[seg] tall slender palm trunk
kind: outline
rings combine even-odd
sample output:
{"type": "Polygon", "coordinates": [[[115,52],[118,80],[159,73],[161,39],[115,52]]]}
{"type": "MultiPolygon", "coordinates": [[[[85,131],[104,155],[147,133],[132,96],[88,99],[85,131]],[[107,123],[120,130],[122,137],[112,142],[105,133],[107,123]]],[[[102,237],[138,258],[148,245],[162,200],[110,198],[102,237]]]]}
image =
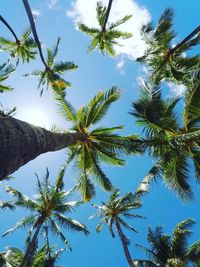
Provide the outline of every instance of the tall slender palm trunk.
{"type": "Polygon", "coordinates": [[[108,7],[107,8],[106,15],[103,27],[102,28],[102,32],[105,32],[106,28],[106,25],[108,20],[112,5],[113,1],[114,0],[109,0],[108,7]]]}
{"type": "Polygon", "coordinates": [[[19,267],[26,267],[27,262],[31,253],[33,253],[33,251],[35,247],[39,233],[43,224],[45,220],[45,218],[43,217],[39,217],[36,230],[32,239],[29,245],[28,246],[24,256],[21,263],[20,263],[19,267]]]}
{"type": "Polygon", "coordinates": [[[200,32],[200,26],[199,26],[196,28],[187,36],[179,43],[173,48],[169,50],[171,51],[169,53],[171,56],[176,50],[180,48],[188,41],[200,32]]]}
{"type": "Polygon", "coordinates": [[[133,262],[131,258],[131,257],[126,241],[120,225],[117,219],[116,222],[116,226],[119,236],[121,240],[125,255],[128,263],[130,267],[134,267],[133,262]]]}
{"type": "Polygon", "coordinates": [[[12,28],[4,18],[0,15],[0,21],[7,27],[14,37],[17,43],[18,41],[19,43],[19,40],[16,35],[13,29],[12,28]]]}
{"type": "Polygon", "coordinates": [[[46,152],[59,150],[76,143],[79,141],[85,141],[85,134],[77,132],[78,133],[54,133],[47,130],[43,128],[35,126],[6,115],[0,112],[0,180],[2,180],[6,177],[31,160],[35,158],[41,154],[46,152]]]}
{"type": "Polygon", "coordinates": [[[41,46],[38,35],[37,34],[37,33],[34,20],[32,12],[28,2],[28,0],[22,0],[23,3],[26,10],[31,27],[32,32],[34,37],[34,39],[38,47],[39,53],[41,60],[44,65],[47,70],[48,68],[47,64],[44,58],[41,46]]]}

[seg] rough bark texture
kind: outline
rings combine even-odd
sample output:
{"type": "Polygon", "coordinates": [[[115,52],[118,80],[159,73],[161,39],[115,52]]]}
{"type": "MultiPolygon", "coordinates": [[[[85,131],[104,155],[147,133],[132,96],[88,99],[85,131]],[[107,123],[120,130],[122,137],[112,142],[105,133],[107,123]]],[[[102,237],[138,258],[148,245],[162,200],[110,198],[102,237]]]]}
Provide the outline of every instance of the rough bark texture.
{"type": "Polygon", "coordinates": [[[31,160],[35,158],[41,154],[46,152],[59,150],[76,143],[85,139],[85,135],[82,133],[54,133],[47,130],[43,128],[35,126],[6,115],[0,113],[0,181],[6,177],[31,160]]]}
{"type": "Polygon", "coordinates": [[[119,236],[121,240],[125,255],[128,263],[130,267],[134,267],[133,261],[132,261],[130,253],[128,249],[128,247],[126,243],[125,238],[120,225],[118,221],[116,219],[116,226],[119,236]]]}

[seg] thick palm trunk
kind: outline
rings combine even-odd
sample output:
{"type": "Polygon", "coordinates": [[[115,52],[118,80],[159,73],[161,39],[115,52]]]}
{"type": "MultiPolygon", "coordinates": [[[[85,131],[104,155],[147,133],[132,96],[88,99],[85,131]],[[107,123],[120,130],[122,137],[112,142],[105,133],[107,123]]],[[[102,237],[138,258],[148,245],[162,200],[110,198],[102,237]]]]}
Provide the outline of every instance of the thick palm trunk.
{"type": "Polygon", "coordinates": [[[46,152],[59,150],[74,144],[78,141],[84,140],[85,136],[83,133],[54,133],[47,130],[43,128],[35,126],[6,115],[0,113],[0,181],[6,177],[31,160],[35,158],[41,154],[46,152]]]}
{"type": "Polygon", "coordinates": [[[106,15],[103,27],[102,28],[102,32],[105,32],[106,28],[106,25],[108,20],[112,5],[113,0],[109,0],[108,7],[107,8],[106,15]]]}
{"type": "Polygon", "coordinates": [[[117,219],[116,222],[116,226],[119,236],[121,240],[125,255],[128,263],[130,267],[134,267],[133,262],[131,258],[131,256],[127,245],[126,242],[125,238],[120,225],[117,219]]]}
{"type": "Polygon", "coordinates": [[[35,247],[39,233],[42,226],[44,222],[45,218],[41,217],[38,220],[37,227],[35,231],[34,235],[26,251],[21,263],[20,263],[19,267],[25,267],[29,258],[30,254],[34,252],[33,251],[35,247]]]}
{"type": "Polygon", "coordinates": [[[169,54],[171,55],[178,49],[182,47],[182,45],[183,45],[192,38],[200,32],[200,26],[199,26],[196,28],[187,36],[179,43],[173,48],[171,49],[170,50],[169,54]]]}

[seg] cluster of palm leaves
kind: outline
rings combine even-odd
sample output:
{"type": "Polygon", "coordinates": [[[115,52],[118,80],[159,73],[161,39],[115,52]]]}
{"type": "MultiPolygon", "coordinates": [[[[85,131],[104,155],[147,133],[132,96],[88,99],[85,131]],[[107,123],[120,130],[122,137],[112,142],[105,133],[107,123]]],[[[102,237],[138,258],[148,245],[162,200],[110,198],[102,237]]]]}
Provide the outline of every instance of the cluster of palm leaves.
{"type": "Polygon", "coordinates": [[[60,110],[66,119],[72,123],[71,131],[83,133],[86,139],[68,148],[68,163],[73,161],[75,166],[78,171],[78,179],[77,188],[80,192],[85,202],[89,200],[95,195],[95,190],[93,185],[90,180],[91,175],[104,190],[109,191],[112,189],[112,185],[109,179],[103,171],[100,165],[100,162],[107,163],[118,166],[122,166],[125,164],[125,160],[121,158],[122,155],[128,153],[131,143],[135,136],[121,136],[115,133],[124,127],[122,126],[106,127],[95,127],[104,117],[108,109],[113,102],[119,99],[121,91],[114,86],[106,92],[101,91],[86,105],[77,110],[65,99],[65,94],[57,92],[55,96],[60,108],[60,110]]]}
{"type": "Polygon", "coordinates": [[[150,248],[145,247],[140,245],[137,245],[138,248],[145,250],[146,254],[150,257],[148,260],[135,259],[133,262],[135,267],[163,267],[161,266],[170,267],[183,267],[188,266],[192,264],[191,266],[196,267],[200,266],[200,241],[197,241],[189,245],[189,238],[192,234],[191,227],[194,223],[194,220],[188,219],[177,224],[171,236],[163,233],[163,227],[159,226],[154,229],[149,228],[147,238],[150,248]]]}
{"type": "Polygon", "coordinates": [[[89,35],[92,39],[91,43],[88,48],[89,52],[93,50],[94,50],[97,46],[103,55],[106,51],[110,56],[115,56],[115,53],[114,46],[119,45],[118,40],[119,39],[126,39],[132,37],[132,34],[127,32],[123,32],[115,28],[128,21],[132,16],[133,15],[127,15],[121,19],[107,26],[107,22],[110,10],[111,9],[109,9],[102,5],[102,2],[97,2],[96,12],[97,14],[97,19],[99,26],[99,28],[93,27],[89,27],[81,22],[78,26],[80,30],[81,31],[89,35]]]}
{"type": "Polygon", "coordinates": [[[155,84],[157,84],[163,80],[168,80],[177,83],[183,83],[189,79],[192,71],[199,68],[199,56],[189,56],[186,54],[188,50],[200,43],[200,36],[199,31],[195,34],[189,38],[185,38],[185,41],[175,46],[174,45],[176,42],[176,35],[172,27],[173,25],[173,13],[172,9],[166,9],[159,19],[158,25],[154,27],[151,23],[144,25],[141,31],[142,36],[147,46],[147,48],[144,55],[136,60],[140,61],[138,62],[145,63],[151,70],[151,77],[155,84]]]}
{"type": "MultiPolygon", "coordinates": [[[[14,231],[22,228],[27,227],[31,229],[29,235],[29,240],[26,251],[23,256],[22,252],[21,255],[20,267],[31,266],[33,265],[28,265],[28,261],[35,261],[29,258],[34,254],[36,258],[38,253],[43,253],[45,249],[49,249],[48,253],[51,255],[51,249],[49,245],[36,253],[35,253],[38,237],[41,232],[47,233],[47,229],[50,229],[51,233],[53,233],[59,237],[71,251],[71,247],[65,236],[59,228],[62,227],[74,231],[80,231],[87,235],[89,232],[85,225],[75,220],[65,216],[65,214],[73,211],[77,207],[82,203],[79,201],[69,201],[69,198],[74,189],[66,191],[64,188],[64,180],[65,168],[61,168],[56,179],[54,187],[49,183],[49,172],[47,168],[46,174],[42,182],[36,174],[37,180],[37,196],[33,199],[23,194],[19,191],[11,187],[6,187],[6,191],[12,195],[16,199],[9,203],[2,203],[1,206],[9,208],[20,207],[30,211],[30,215],[23,218],[12,228],[5,232],[2,236],[5,236],[10,233],[14,231]]],[[[56,257],[51,256],[52,260],[56,257]]]]}
{"type": "Polygon", "coordinates": [[[58,38],[56,45],[53,49],[51,49],[47,48],[47,58],[45,62],[45,69],[43,70],[35,71],[29,74],[25,74],[24,77],[31,76],[35,76],[39,78],[38,89],[41,89],[41,95],[43,92],[44,88],[48,89],[50,85],[54,90],[63,90],[67,87],[71,86],[72,85],[61,77],[61,76],[64,72],[76,69],[78,66],[76,65],[72,62],[67,62],[69,61],[63,62],[64,61],[57,62],[55,61],[58,51],[58,47],[60,42],[60,38],[58,38]]]}
{"type": "Polygon", "coordinates": [[[167,184],[183,198],[190,198],[192,195],[192,190],[188,180],[190,176],[189,171],[189,161],[192,160],[194,164],[195,174],[198,182],[200,175],[199,132],[199,114],[200,108],[198,98],[200,93],[199,72],[197,72],[187,84],[187,88],[184,98],[184,106],[181,114],[178,116],[176,108],[180,99],[178,98],[170,98],[165,101],[160,87],[156,86],[149,86],[145,82],[141,88],[141,93],[138,100],[133,103],[131,114],[136,118],[136,123],[143,128],[143,131],[145,135],[144,140],[146,148],[151,156],[156,159],[155,167],[152,176],[157,177],[162,176],[167,184]]]}

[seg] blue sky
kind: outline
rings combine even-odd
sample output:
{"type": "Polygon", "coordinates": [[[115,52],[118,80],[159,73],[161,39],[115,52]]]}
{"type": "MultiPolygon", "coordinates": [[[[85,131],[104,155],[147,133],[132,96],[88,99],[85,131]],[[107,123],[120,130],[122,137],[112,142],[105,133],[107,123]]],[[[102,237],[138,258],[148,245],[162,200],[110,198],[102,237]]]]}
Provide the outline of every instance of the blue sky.
{"type": "MultiPolygon", "coordinates": [[[[67,98],[75,107],[79,107],[87,102],[99,90],[107,90],[114,84],[123,90],[122,98],[112,106],[102,124],[111,126],[124,124],[125,128],[120,134],[129,134],[140,133],[141,130],[136,127],[134,120],[129,114],[131,102],[137,98],[139,91],[138,83],[145,74],[146,69],[134,62],[135,57],[142,52],[143,47],[139,38],[139,26],[151,20],[155,22],[166,7],[172,7],[175,12],[175,21],[174,26],[177,33],[177,42],[194,29],[198,24],[200,4],[198,0],[193,1],[163,0],[159,1],[155,0],[114,0],[111,16],[112,20],[127,14],[134,13],[132,22],[125,26],[127,31],[133,31],[134,39],[126,44],[121,49],[117,48],[117,57],[114,59],[107,56],[103,56],[96,51],[90,54],[86,52],[89,41],[88,37],[76,30],[76,21],[93,22],[95,18],[94,8],[96,1],[92,0],[59,0],[31,0],[30,4],[36,19],[37,30],[45,52],[45,47],[51,47],[56,43],[57,37],[61,36],[61,42],[57,60],[64,60],[73,61],[79,66],[78,70],[69,73],[64,77],[73,84],[68,90],[67,98]]],[[[131,241],[130,251],[134,259],[144,255],[134,247],[134,243],[146,244],[146,234],[149,226],[164,225],[166,232],[171,232],[176,223],[189,217],[197,219],[194,229],[194,236],[191,240],[200,239],[199,227],[200,223],[199,207],[200,203],[199,190],[199,185],[194,183],[195,199],[192,203],[183,203],[160,181],[152,186],[149,194],[143,198],[143,206],[137,213],[147,216],[146,220],[134,220],[130,222],[135,226],[139,233],[127,233],[131,241]]],[[[22,75],[43,67],[39,59],[35,61],[20,67],[7,82],[14,87],[14,92],[1,95],[0,102],[5,108],[17,107],[16,117],[48,128],[55,124],[60,128],[66,129],[71,125],[60,116],[51,90],[45,92],[41,98],[37,86],[37,78],[21,78],[22,75]]],[[[65,232],[73,248],[73,252],[65,251],[60,262],[66,267],[74,267],[85,266],[89,267],[116,266],[126,267],[127,265],[119,239],[110,236],[106,227],[101,234],[95,234],[95,226],[99,220],[87,220],[95,211],[88,204],[79,208],[72,216],[88,225],[91,235],[86,237],[79,233],[65,232]]],[[[45,173],[46,166],[50,171],[51,181],[54,181],[58,170],[64,163],[66,156],[64,151],[43,154],[14,173],[15,180],[8,184],[29,195],[35,194],[35,187],[36,179],[33,172],[42,177],[45,173]]],[[[126,166],[121,168],[102,166],[115,187],[120,188],[122,193],[134,191],[146,173],[154,162],[146,156],[128,158],[126,166]]],[[[6,0],[0,2],[0,12],[13,27],[18,36],[29,23],[21,1],[6,0]]],[[[0,234],[12,226],[26,213],[21,210],[11,213],[7,211],[0,213],[1,224],[0,229],[0,234]]],[[[19,231],[0,240],[0,248],[1,252],[6,246],[14,246],[23,248],[26,231],[19,231]]],[[[67,189],[75,184],[75,175],[70,166],[66,173],[65,181],[67,189]]],[[[98,188],[96,198],[91,201],[97,204],[108,198],[108,194],[98,188]]],[[[166,89],[168,95],[180,93],[180,88],[170,86],[166,89]]],[[[8,198],[3,189],[8,182],[1,183],[0,195],[2,199],[8,198]]],[[[2,36],[11,37],[2,24],[1,31],[2,36]]],[[[62,247],[62,243],[56,238],[52,237],[52,243],[62,247]]],[[[7,56],[1,52],[3,60],[7,56]]],[[[108,0],[104,0],[105,5],[108,0]]],[[[193,175],[191,170],[191,180],[193,175]]]]}

